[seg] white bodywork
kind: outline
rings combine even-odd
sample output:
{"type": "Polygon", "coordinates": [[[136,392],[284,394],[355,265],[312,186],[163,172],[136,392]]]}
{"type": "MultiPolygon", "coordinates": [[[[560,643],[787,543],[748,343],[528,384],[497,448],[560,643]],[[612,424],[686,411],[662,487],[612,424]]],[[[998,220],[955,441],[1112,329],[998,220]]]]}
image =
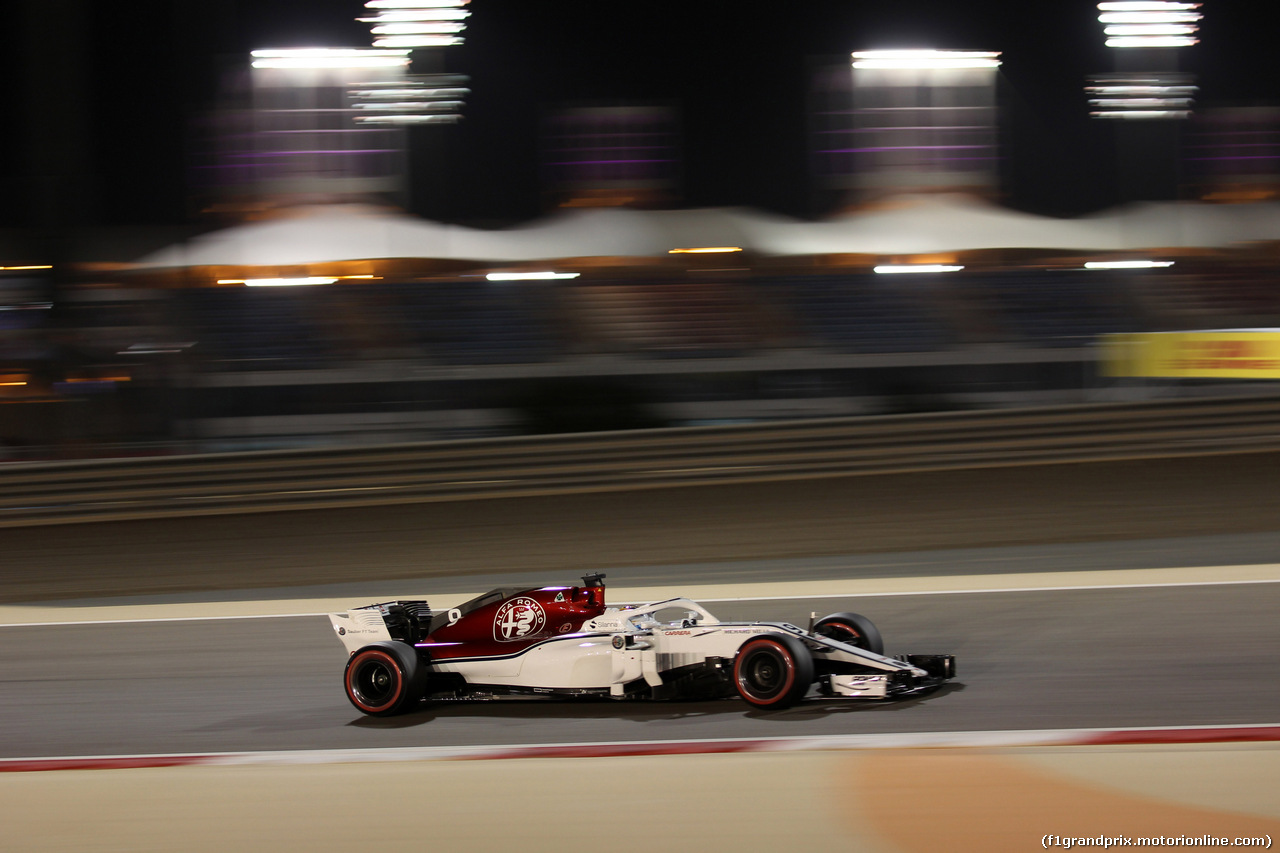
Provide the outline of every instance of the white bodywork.
{"type": "MultiPolygon", "coordinates": [[[[908,663],[814,635],[786,622],[722,623],[695,601],[679,598],[633,607],[612,607],[582,625],[581,631],[551,638],[510,656],[431,660],[430,671],[459,674],[470,684],[552,691],[563,690],[607,690],[612,696],[624,696],[628,686],[642,680],[650,687],[662,686],[664,673],[721,659],[730,665],[743,643],[760,634],[790,633],[805,640],[816,658],[857,663],[886,674],[832,675],[829,686],[833,695],[868,698],[885,698],[890,674],[899,671],[922,677],[926,672],[908,663]]],[[[391,639],[377,609],[357,609],[330,615],[331,623],[350,655],[371,642],[391,639]]]]}

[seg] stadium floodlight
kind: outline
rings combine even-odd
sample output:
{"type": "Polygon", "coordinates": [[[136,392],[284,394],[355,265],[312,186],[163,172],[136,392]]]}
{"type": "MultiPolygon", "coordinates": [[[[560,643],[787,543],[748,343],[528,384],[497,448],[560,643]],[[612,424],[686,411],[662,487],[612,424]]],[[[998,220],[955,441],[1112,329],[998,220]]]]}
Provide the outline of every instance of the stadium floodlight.
{"type": "Polygon", "coordinates": [[[574,279],[579,277],[581,273],[566,273],[549,271],[533,272],[488,273],[485,278],[490,281],[548,280],[574,279]]]}
{"type": "Polygon", "coordinates": [[[398,67],[407,65],[409,61],[408,50],[382,50],[339,48],[297,48],[293,49],[259,49],[251,52],[253,68],[359,68],[398,67]]]}
{"type": "Polygon", "coordinates": [[[1116,48],[1174,48],[1194,45],[1199,42],[1195,35],[1203,15],[1197,11],[1201,3],[1148,0],[1142,2],[1103,2],[1098,4],[1100,22],[1105,25],[1106,46],[1116,48]]]}
{"type": "Polygon", "coordinates": [[[1172,2],[1172,0],[1119,0],[1119,2],[1098,2],[1098,10],[1106,12],[1130,12],[1153,11],[1192,10],[1201,6],[1200,2],[1172,2]]]}
{"type": "Polygon", "coordinates": [[[1192,98],[1130,98],[1109,98],[1091,99],[1089,103],[1100,108],[1126,108],[1139,110],[1162,109],[1172,108],[1177,109],[1187,109],[1192,102],[1192,98]]]}
{"type": "Polygon", "coordinates": [[[413,36],[408,35],[394,36],[387,36],[376,38],[373,43],[376,48],[401,48],[442,47],[459,45],[463,43],[463,39],[457,36],[439,35],[424,35],[413,36]]]}
{"type": "Polygon", "coordinates": [[[1107,36],[1189,36],[1196,34],[1198,28],[1190,24],[1154,24],[1150,25],[1134,24],[1124,24],[1105,27],[1104,31],[1107,36]]]}
{"type": "Polygon", "coordinates": [[[368,0],[365,7],[373,9],[436,8],[462,7],[468,4],[470,0],[368,0]]]}
{"type": "Polygon", "coordinates": [[[365,8],[377,12],[374,16],[357,18],[358,22],[371,23],[375,48],[402,48],[441,47],[463,44],[462,33],[466,28],[465,20],[471,13],[463,8],[470,0],[367,0],[365,8]]]}
{"type": "Polygon", "coordinates": [[[1189,118],[1192,114],[1190,110],[1102,110],[1089,112],[1092,118],[1130,120],[1183,120],[1189,118]]]}
{"type": "Polygon", "coordinates": [[[456,114],[439,114],[433,115],[417,114],[407,115],[403,114],[387,115],[375,115],[356,116],[355,123],[362,125],[402,125],[447,124],[458,124],[461,120],[461,116],[456,114]]]}
{"type": "Polygon", "coordinates": [[[464,104],[460,101],[435,101],[433,102],[390,102],[368,103],[357,103],[353,106],[358,110],[388,111],[404,113],[411,110],[423,111],[425,113],[449,113],[456,112],[464,104]]]}
{"type": "Polygon", "coordinates": [[[1116,73],[1094,76],[1085,88],[1090,104],[1094,109],[1090,114],[1092,118],[1131,120],[1181,120],[1189,117],[1198,87],[1193,85],[1194,77],[1190,74],[1170,72],[1150,72],[1143,74],[1116,73]]]}
{"type": "Polygon", "coordinates": [[[1088,262],[1084,264],[1085,269],[1095,270],[1140,269],[1166,268],[1174,265],[1174,261],[1130,260],[1117,260],[1115,261],[1102,261],[1088,262]]]}
{"type": "Polygon", "coordinates": [[[435,21],[431,22],[391,23],[373,27],[371,31],[374,35],[409,35],[432,34],[455,34],[465,30],[465,24],[458,22],[448,22],[435,21]]]}
{"type": "Polygon", "coordinates": [[[369,83],[349,91],[357,124],[384,124],[415,125],[439,123],[458,123],[469,89],[459,85],[468,82],[467,76],[451,74],[434,74],[406,77],[389,83],[369,83]]]}
{"type": "Polygon", "coordinates": [[[1197,38],[1184,36],[1132,36],[1128,37],[1117,37],[1106,39],[1105,46],[1115,48],[1171,48],[1192,46],[1199,43],[1197,38]]]}
{"type": "Polygon", "coordinates": [[[873,271],[878,274],[897,274],[954,272],[962,270],[966,267],[959,265],[929,264],[909,264],[907,265],[879,265],[874,267],[873,271]]]}
{"type": "Polygon", "coordinates": [[[1085,88],[1088,93],[1110,97],[1130,96],[1137,97],[1193,97],[1199,88],[1192,85],[1163,85],[1156,83],[1153,78],[1152,82],[1125,84],[1121,83],[1089,86],[1085,88]]]}
{"type": "Polygon", "coordinates": [[[1153,26],[1181,23],[1190,25],[1202,19],[1202,13],[1171,11],[1169,12],[1142,12],[1104,13],[1099,16],[1099,20],[1102,24],[1153,26]]]}
{"type": "Polygon", "coordinates": [[[449,21],[458,22],[464,21],[472,13],[464,10],[436,9],[432,10],[417,10],[383,11],[374,17],[356,18],[360,22],[378,24],[392,23],[433,22],[449,21]]]}
{"type": "Polygon", "coordinates": [[[1000,52],[913,49],[909,50],[887,50],[857,51],[852,54],[854,68],[863,69],[940,69],[995,68],[1000,66],[1000,52]]]}

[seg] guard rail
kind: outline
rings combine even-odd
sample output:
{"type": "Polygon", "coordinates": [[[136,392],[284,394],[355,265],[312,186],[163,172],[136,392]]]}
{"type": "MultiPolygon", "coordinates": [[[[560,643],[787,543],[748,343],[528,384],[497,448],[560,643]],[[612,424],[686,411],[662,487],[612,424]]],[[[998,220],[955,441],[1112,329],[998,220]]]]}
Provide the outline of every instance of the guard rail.
{"type": "Polygon", "coordinates": [[[484,439],[347,448],[229,453],[151,458],[34,463],[16,462],[0,465],[0,527],[487,498],[905,472],[1169,456],[1280,450],[1280,396],[1183,400],[835,419],[643,431],[484,439]]]}

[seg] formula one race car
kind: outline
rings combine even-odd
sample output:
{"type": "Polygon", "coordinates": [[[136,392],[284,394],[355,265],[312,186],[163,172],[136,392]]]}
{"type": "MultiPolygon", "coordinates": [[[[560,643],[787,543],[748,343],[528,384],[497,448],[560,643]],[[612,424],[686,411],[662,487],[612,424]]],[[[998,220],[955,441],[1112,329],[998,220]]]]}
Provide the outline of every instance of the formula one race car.
{"type": "Polygon", "coordinates": [[[759,709],[782,709],[801,701],[815,685],[822,696],[875,699],[909,696],[932,690],[955,675],[954,656],[937,654],[885,657],[880,633],[868,619],[853,613],[838,613],[813,621],[807,630],[785,622],[721,622],[699,604],[681,597],[638,606],[605,607],[604,574],[585,575],[583,585],[495,589],[452,609],[433,612],[425,601],[398,601],[365,606],[329,616],[349,655],[343,680],[349,701],[364,714],[383,716],[406,711],[423,699],[492,698],[499,695],[596,696],[618,699],[711,699],[736,695],[759,709]]]}

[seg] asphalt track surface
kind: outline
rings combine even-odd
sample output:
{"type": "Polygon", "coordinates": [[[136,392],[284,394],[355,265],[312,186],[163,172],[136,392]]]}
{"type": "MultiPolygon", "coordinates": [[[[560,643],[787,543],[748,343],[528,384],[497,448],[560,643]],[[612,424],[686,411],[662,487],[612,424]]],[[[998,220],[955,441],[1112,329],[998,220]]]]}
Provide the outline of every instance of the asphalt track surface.
{"type": "Polygon", "coordinates": [[[322,616],[0,628],[0,758],[309,749],[332,749],[780,737],[896,732],[1273,723],[1280,705],[1280,621],[1280,583],[1259,584],[894,596],[875,598],[720,602],[711,608],[722,619],[779,619],[804,623],[811,611],[858,610],[872,615],[885,633],[888,651],[951,652],[958,656],[959,678],[928,697],[893,703],[849,703],[816,698],[788,711],[762,713],[736,700],[679,703],[527,700],[432,704],[393,720],[364,718],[348,705],[339,683],[345,655],[322,616]]]}
{"type": "MultiPolygon", "coordinates": [[[[200,601],[349,596],[353,605],[380,599],[474,591],[511,582],[563,582],[602,567],[614,584],[708,584],[1007,573],[1014,588],[1019,573],[1280,563],[1280,453],[1211,458],[1049,466],[529,499],[0,531],[0,601],[89,606],[107,602],[200,601]]],[[[959,679],[929,697],[888,704],[813,701],[784,712],[760,713],[739,702],[647,703],[510,701],[435,705],[390,721],[361,717],[340,689],[344,654],[323,617],[0,627],[0,757],[778,737],[891,732],[1276,723],[1280,705],[1280,583],[717,603],[710,607],[721,619],[777,619],[803,623],[811,612],[860,611],[880,624],[889,652],[951,652],[958,656],[959,679]]]]}

